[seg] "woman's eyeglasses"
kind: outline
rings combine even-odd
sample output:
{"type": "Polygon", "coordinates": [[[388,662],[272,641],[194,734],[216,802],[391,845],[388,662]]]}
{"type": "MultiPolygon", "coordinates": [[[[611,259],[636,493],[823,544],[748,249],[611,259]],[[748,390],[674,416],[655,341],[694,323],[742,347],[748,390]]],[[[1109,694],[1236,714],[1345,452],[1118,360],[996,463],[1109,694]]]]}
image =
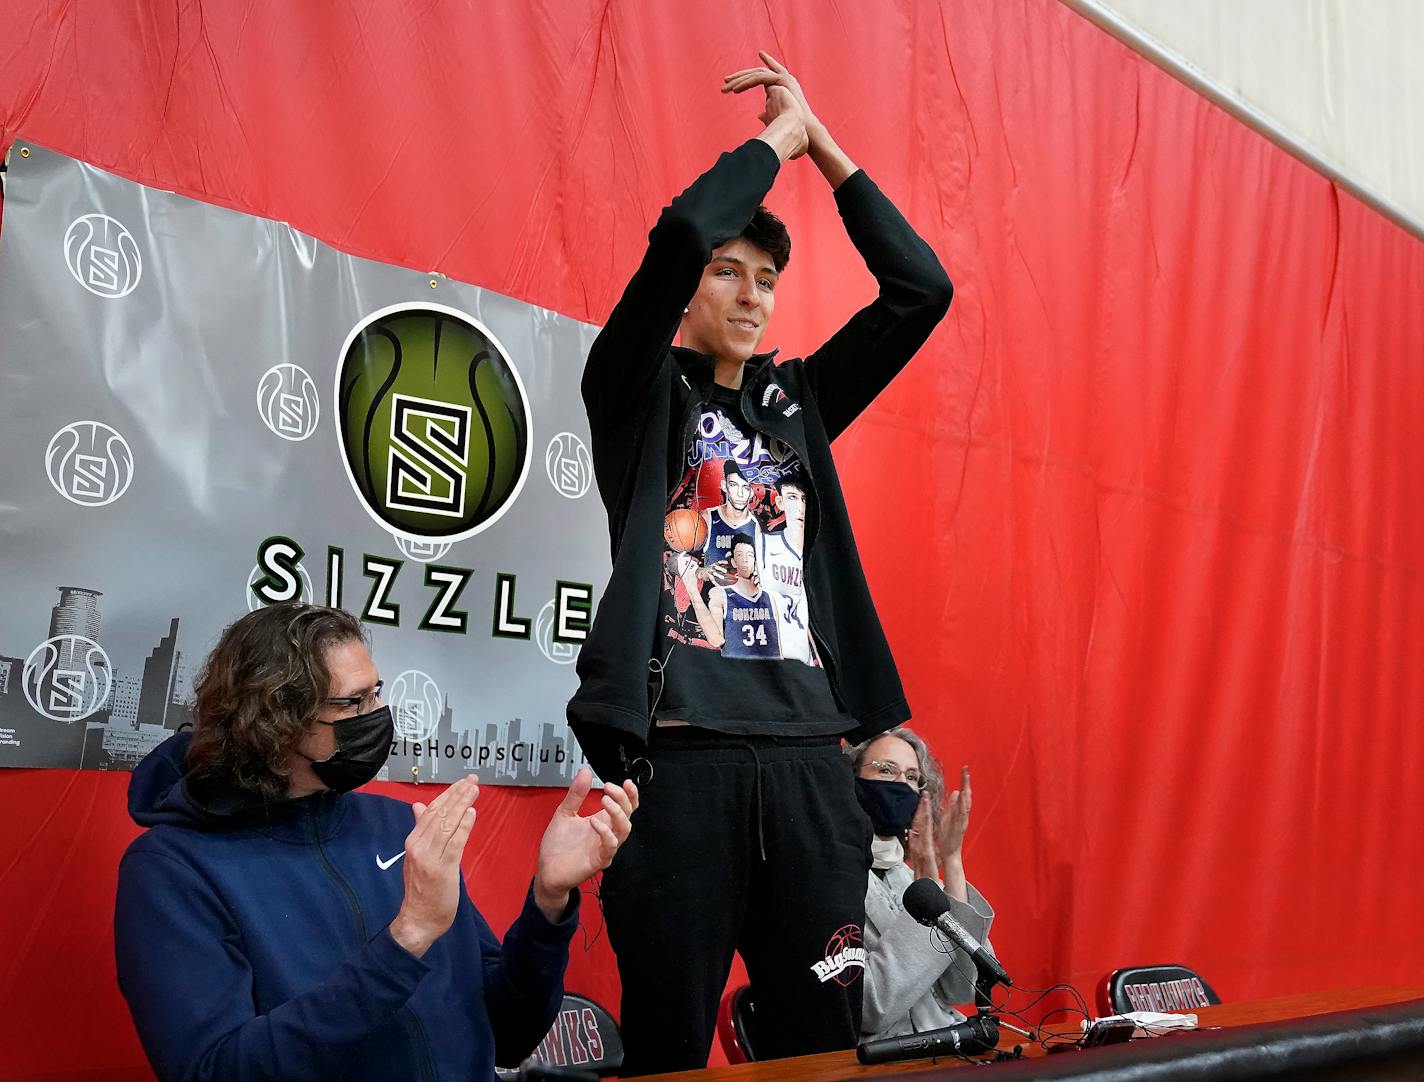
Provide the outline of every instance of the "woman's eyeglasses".
{"type": "Polygon", "coordinates": [[[922,774],[917,768],[902,769],[899,765],[893,762],[880,760],[871,760],[866,764],[875,770],[877,780],[888,781],[903,781],[916,790],[923,790],[926,782],[922,774]]]}

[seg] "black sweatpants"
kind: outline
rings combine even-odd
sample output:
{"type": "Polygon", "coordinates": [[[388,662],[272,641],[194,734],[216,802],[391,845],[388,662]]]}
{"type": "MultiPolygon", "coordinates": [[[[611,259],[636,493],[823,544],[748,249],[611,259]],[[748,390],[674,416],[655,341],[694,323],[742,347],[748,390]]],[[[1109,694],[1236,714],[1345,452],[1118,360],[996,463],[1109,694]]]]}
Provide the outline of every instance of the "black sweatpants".
{"type": "Polygon", "coordinates": [[[759,1059],[852,1048],[859,1034],[864,957],[862,937],[871,827],[855,796],[852,771],[835,738],[731,737],[701,729],[655,729],[650,754],[654,777],[643,787],[631,834],[602,878],[602,901],[622,983],[621,1031],[626,1053],[623,1076],[705,1067],[734,949],[744,958],[755,997],[757,1028],[752,1040],[759,1059]]]}

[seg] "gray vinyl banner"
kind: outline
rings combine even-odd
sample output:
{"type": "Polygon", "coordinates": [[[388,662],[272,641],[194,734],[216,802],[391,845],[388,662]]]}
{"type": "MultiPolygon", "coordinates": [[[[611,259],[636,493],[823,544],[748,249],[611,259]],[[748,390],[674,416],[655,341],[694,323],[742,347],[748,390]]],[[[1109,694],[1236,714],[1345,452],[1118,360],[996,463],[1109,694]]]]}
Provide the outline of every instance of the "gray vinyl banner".
{"type": "Polygon", "coordinates": [[[448,781],[473,769],[489,784],[564,784],[583,761],[563,718],[576,682],[573,663],[609,569],[606,524],[593,481],[578,380],[596,328],[468,284],[345,255],[287,226],[129,182],[21,139],[10,150],[0,246],[0,766],[126,769],[191,719],[194,677],[223,627],[260,604],[297,598],[344,606],[364,620],[398,728],[389,779],[448,781]]]}

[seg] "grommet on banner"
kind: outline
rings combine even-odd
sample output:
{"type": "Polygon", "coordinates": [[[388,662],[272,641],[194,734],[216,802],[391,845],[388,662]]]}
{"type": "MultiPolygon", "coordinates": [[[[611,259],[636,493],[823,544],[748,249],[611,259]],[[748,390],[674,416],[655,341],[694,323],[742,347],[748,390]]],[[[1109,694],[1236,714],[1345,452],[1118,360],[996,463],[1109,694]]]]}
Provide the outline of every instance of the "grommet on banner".
{"type": "Polygon", "coordinates": [[[433,278],[429,281],[430,288],[435,289],[438,287],[438,283],[437,279],[433,278]]]}
{"type": "Polygon", "coordinates": [[[417,785],[421,784],[420,771],[418,763],[411,766],[412,782],[417,785]]]}
{"type": "Polygon", "coordinates": [[[20,150],[21,157],[28,157],[30,154],[30,150],[26,147],[22,147],[20,150]]]}

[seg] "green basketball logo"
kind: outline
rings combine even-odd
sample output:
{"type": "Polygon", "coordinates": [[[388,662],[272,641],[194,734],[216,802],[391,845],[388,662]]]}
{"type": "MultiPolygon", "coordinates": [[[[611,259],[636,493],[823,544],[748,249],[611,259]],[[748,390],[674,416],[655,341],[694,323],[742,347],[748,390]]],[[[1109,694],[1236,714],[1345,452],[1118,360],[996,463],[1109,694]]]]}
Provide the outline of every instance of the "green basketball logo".
{"type": "Polygon", "coordinates": [[[453,308],[428,304],[395,306],[374,313],[356,326],[348,337],[337,369],[336,406],[338,439],[349,478],[363,506],[382,527],[407,539],[456,541],[492,525],[515,500],[528,473],[530,417],[528,401],[518,375],[501,346],[477,321],[453,308]]]}

